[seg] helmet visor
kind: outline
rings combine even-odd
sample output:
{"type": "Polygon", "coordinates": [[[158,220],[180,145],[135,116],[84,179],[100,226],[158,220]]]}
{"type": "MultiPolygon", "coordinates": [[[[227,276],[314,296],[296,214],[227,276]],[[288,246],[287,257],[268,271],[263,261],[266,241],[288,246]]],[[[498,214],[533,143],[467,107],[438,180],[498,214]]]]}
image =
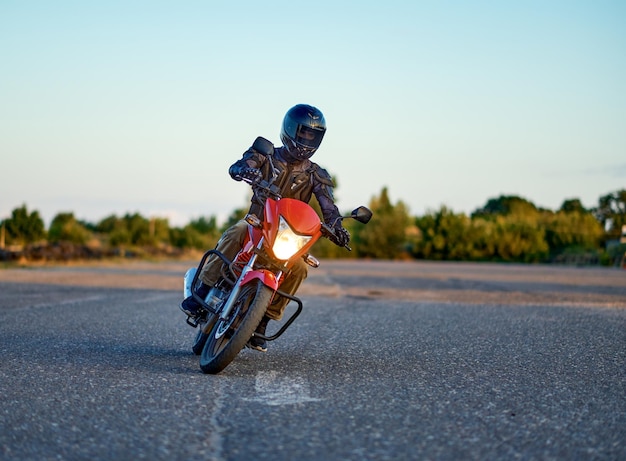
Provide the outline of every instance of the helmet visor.
{"type": "Polygon", "coordinates": [[[321,130],[302,125],[299,125],[296,133],[295,140],[298,144],[309,147],[317,149],[320,145],[325,132],[325,130],[321,130]]]}

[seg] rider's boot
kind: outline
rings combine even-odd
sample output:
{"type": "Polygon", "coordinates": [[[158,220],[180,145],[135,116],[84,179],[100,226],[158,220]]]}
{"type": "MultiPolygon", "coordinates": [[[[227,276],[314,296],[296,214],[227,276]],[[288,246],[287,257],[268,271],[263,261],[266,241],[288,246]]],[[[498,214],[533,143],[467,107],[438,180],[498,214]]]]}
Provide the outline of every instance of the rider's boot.
{"type": "MultiPolygon", "coordinates": [[[[253,335],[250,339],[246,345],[248,348],[257,350],[263,352],[267,352],[267,341],[263,339],[253,335]]],[[[270,319],[270,318],[264,315],[255,332],[260,334],[265,335],[267,325],[270,319]]]]}
{"type": "MultiPolygon", "coordinates": [[[[201,305],[195,300],[193,296],[189,296],[182,301],[180,308],[184,313],[193,318],[198,317],[200,311],[201,305]]],[[[211,287],[201,282],[200,286],[196,289],[196,293],[203,299],[207,296],[211,288],[211,287]]]]}

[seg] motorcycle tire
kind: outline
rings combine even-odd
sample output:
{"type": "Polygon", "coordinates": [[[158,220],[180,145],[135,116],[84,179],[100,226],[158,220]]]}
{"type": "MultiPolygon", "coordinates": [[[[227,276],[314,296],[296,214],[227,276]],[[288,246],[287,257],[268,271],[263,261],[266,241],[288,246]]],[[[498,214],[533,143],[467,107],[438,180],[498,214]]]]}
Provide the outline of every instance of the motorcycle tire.
{"type": "Polygon", "coordinates": [[[235,302],[230,318],[217,320],[207,339],[200,355],[200,368],[204,373],[217,374],[230,364],[243,348],[258,326],[272,298],[273,291],[258,281],[254,281],[242,288],[235,302]]]}

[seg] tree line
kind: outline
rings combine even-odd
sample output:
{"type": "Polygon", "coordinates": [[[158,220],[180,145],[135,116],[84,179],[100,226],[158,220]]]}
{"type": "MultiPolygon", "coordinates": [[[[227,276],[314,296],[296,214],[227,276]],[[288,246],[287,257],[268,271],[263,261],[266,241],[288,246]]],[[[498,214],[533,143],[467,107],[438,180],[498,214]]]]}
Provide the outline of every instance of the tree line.
{"type": "MultiPolygon", "coordinates": [[[[469,215],[457,213],[445,206],[418,216],[411,216],[406,205],[401,201],[392,204],[386,187],[368,203],[374,214],[369,224],[363,225],[352,220],[343,221],[352,236],[351,253],[322,238],[312,250],[316,256],[330,258],[420,259],[435,260],[518,262],[529,263],[552,262],[613,265],[622,264],[626,248],[621,233],[626,221],[626,188],[600,196],[597,206],[587,210],[578,199],[566,199],[558,210],[544,209],[519,196],[500,196],[492,199],[469,215]]],[[[218,225],[216,216],[200,217],[181,227],[172,227],[166,218],[148,218],[136,213],[121,216],[111,215],[94,224],[77,219],[71,211],[56,214],[47,230],[37,210],[29,211],[25,204],[13,210],[11,216],[0,223],[0,255],[8,255],[27,251],[46,260],[44,248],[55,248],[61,259],[69,253],[78,257],[110,255],[135,255],[154,254],[181,255],[190,250],[206,250],[214,247],[223,231],[245,215],[246,209],[235,209],[224,224],[218,225]]],[[[313,205],[319,212],[319,206],[313,199],[313,205]]]]}

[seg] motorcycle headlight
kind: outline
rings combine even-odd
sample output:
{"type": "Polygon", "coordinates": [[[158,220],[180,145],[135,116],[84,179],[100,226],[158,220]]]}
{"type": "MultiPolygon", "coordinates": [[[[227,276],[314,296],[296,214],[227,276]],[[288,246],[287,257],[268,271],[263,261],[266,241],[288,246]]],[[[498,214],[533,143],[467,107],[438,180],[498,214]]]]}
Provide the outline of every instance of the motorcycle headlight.
{"type": "Polygon", "coordinates": [[[297,234],[293,231],[284,218],[280,215],[279,222],[279,229],[274,243],[272,249],[274,255],[281,260],[286,260],[293,256],[299,250],[307,244],[311,240],[311,236],[297,234]]]}

